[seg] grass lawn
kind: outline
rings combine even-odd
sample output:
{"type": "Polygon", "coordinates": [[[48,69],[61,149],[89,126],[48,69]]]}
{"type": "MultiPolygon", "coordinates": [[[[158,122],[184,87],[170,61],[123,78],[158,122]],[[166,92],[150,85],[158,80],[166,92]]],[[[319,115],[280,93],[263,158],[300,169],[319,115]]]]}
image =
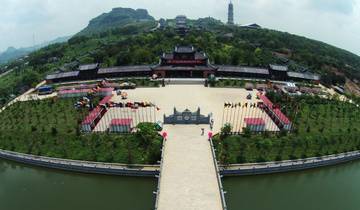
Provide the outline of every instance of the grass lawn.
{"type": "Polygon", "coordinates": [[[292,98],[280,97],[277,95],[270,95],[269,97],[274,103],[285,104],[282,111],[291,119],[295,126],[294,130],[291,134],[285,133],[272,134],[274,133],[252,134],[249,133],[235,136],[227,135],[226,132],[215,137],[214,142],[217,152],[218,159],[224,164],[247,163],[257,162],[276,161],[314,157],[340,153],[349,151],[360,150],[360,109],[353,104],[332,100],[328,100],[310,96],[305,96],[292,98]]]}
{"type": "Polygon", "coordinates": [[[105,134],[81,134],[79,125],[90,110],[85,109],[76,110],[73,105],[77,99],[50,99],[41,101],[18,102],[9,107],[0,114],[0,148],[7,150],[30,154],[60,158],[105,162],[111,162],[131,164],[155,164],[160,158],[161,138],[154,129],[152,124],[143,124],[137,133],[125,135],[105,134]]]}

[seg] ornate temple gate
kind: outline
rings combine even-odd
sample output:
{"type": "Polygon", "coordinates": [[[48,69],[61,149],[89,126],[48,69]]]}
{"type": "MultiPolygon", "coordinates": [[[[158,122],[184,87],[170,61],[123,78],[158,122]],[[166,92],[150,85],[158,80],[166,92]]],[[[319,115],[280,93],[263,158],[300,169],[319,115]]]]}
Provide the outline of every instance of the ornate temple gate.
{"type": "Polygon", "coordinates": [[[164,115],[164,124],[174,124],[172,125],[178,124],[182,125],[191,124],[195,125],[206,124],[210,124],[211,120],[211,114],[210,114],[207,116],[201,114],[201,111],[199,107],[196,112],[192,112],[188,109],[187,109],[182,112],[177,111],[176,107],[175,109],[174,107],[174,112],[173,114],[168,116],[164,115]]]}

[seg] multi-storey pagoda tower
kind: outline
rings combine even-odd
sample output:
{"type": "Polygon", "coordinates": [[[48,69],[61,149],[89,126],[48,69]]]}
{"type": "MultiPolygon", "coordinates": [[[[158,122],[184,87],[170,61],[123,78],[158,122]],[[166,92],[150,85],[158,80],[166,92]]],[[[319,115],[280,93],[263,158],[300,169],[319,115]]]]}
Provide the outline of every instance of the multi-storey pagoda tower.
{"type": "Polygon", "coordinates": [[[228,20],[227,24],[232,25],[234,24],[234,7],[232,1],[230,1],[228,8],[228,20]]]}

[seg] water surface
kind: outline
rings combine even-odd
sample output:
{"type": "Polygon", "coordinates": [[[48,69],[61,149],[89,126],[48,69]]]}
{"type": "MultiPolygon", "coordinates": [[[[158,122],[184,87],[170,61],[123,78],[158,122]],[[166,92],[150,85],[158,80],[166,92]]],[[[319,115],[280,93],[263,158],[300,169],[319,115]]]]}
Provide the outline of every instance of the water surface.
{"type": "Polygon", "coordinates": [[[152,193],[156,188],[157,180],[150,178],[135,178],[111,176],[99,175],[92,175],[73,173],[69,173],[57,170],[52,170],[35,167],[31,167],[0,159],[0,210],[78,210],[82,209],[91,210],[149,210],[154,208],[155,197],[152,193]]]}
{"type": "Polygon", "coordinates": [[[242,177],[232,177],[224,179],[224,187],[227,192],[226,197],[229,210],[360,210],[360,161],[352,163],[341,165],[310,170],[305,171],[280,174],[242,177]]]}

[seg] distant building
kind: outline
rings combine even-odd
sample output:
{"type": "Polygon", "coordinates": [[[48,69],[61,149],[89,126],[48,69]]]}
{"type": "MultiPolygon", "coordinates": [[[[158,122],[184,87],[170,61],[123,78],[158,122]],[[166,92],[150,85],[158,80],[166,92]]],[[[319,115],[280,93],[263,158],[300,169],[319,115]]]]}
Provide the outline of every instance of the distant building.
{"type": "Polygon", "coordinates": [[[161,18],[159,21],[160,26],[158,27],[161,29],[165,29],[167,25],[167,23],[165,19],[161,18]]]}
{"type": "Polygon", "coordinates": [[[295,81],[313,81],[318,84],[320,83],[320,81],[321,77],[319,75],[308,72],[303,73],[295,72],[289,72],[291,71],[287,72],[287,76],[290,80],[295,81]]]}
{"type": "Polygon", "coordinates": [[[79,71],[79,75],[80,79],[88,80],[89,79],[96,79],[96,76],[95,76],[100,66],[100,64],[99,63],[96,63],[92,64],[80,65],[78,69],[79,71]]]}
{"type": "Polygon", "coordinates": [[[181,35],[185,35],[189,30],[187,23],[187,17],[184,15],[181,15],[177,16],[175,20],[176,22],[176,28],[177,32],[181,35]]]}
{"type": "Polygon", "coordinates": [[[228,6],[228,20],[227,24],[232,25],[234,25],[234,7],[232,2],[230,1],[229,5],[228,6]]]}
{"type": "Polygon", "coordinates": [[[47,83],[67,82],[70,81],[79,80],[79,71],[72,71],[68,72],[56,72],[53,74],[47,75],[45,79],[47,83]]]}
{"type": "Polygon", "coordinates": [[[259,25],[255,23],[250,23],[252,24],[246,24],[240,26],[243,28],[256,29],[260,29],[263,28],[259,25]]]}
{"type": "Polygon", "coordinates": [[[302,72],[290,72],[288,66],[275,64],[267,67],[233,66],[215,66],[211,64],[206,53],[200,50],[196,50],[193,46],[176,46],[173,52],[163,53],[158,64],[152,65],[118,66],[103,68],[98,64],[79,65],[76,70],[68,71],[62,70],[46,76],[47,83],[54,83],[74,81],[99,79],[114,78],[139,77],[146,78],[156,75],[161,78],[208,78],[209,75],[215,75],[216,77],[243,78],[265,79],[284,81],[305,81],[319,83],[321,79],[319,75],[311,73],[310,71],[302,72]]]}
{"type": "Polygon", "coordinates": [[[269,70],[265,68],[253,67],[233,66],[219,66],[218,70],[216,75],[220,77],[240,77],[257,78],[261,78],[266,79],[270,77],[270,75],[269,70]]]}
{"type": "Polygon", "coordinates": [[[151,74],[151,70],[152,72],[150,65],[135,65],[133,66],[120,66],[105,68],[100,68],[97,73],[97,77],[102,79],[118,77],[118,78],[125,77],[147,77],[151,74]]]}
{"type": "Polygon", "coordinates": [[[269,66],[270,76],[271,74],[271,79],[276,80],[286,80],[288,75],[287,76],[288,70],[288,66],[278,65],[270,64],[269,66]]]}
{"type": "Polygon", "coordinates": [[[217,68],[211,65],[207,56],[204,52],[197,52],[193,46],[177,46],[172,53],[165,53],[161,56],[160,63],[156,66],[152,68],[154,74],[158,75],[159,77],[168,78],[174,78],[172,77],[179,78],[207,78],[211,74],[215,74],[217,69],[217,68]]]}
{"type": "Polygon", "coordinates": [[[187,27],[187,17],[184,15],[180,15],[176,17],[176,27],[179,28],[187,27]]]}

